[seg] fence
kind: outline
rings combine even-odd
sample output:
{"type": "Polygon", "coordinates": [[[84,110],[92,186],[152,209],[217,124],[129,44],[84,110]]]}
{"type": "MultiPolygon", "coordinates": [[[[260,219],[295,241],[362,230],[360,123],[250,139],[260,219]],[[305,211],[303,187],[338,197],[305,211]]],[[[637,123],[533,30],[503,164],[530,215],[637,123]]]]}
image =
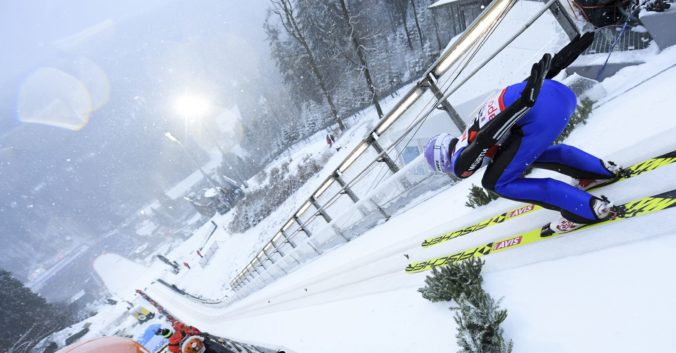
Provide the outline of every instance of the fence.
{"type": "Polygon", "coordinates": [[[404,96],[370,133],[290,217],[236,277],[229,283],[236,293],[232,300],[244,296],[291,271],[305,261],[343,243],[348,242],[407,206],[419,203],[430,195],[453,183],[447,175],[432,174],[420,154],[428,138],[441,131],[460,133],[466,126],[460,116],[469,116],[475,106],[494,88],[520,80],[530,71],[530,65],[545,52],[555,52],[578,31],[559,0],[551,0],[545,4],[533,2],[519,3],[523,8],[519,16],[509,14],[518,0],[494,0],[481,14],[448,48],[417,83],[404,96]],[[520,36],[529,28],[543,38],[539,41],[527,40],[520,36]],[[511,72],[491,78],[490,72],[504,73],[504,67],[512,67],[511,72]],[[520,17],[525,12],[532,16],[525,21],[520,17]],[[557,23],[564,31],[557,30],[557,23]]]}
{"type": "Polygon", "coordinates": [[[617,38],[620,34],[623,26],[607,26],[597,30],[592,45],[582,54],[588,54],[609,53],[614,42],[617,40],[614,51],[624,51],[639,50],[647,48],[652,40],[651,35],[646,31],[638,31],[636,27],[629,27],[622,33],[621,37],[617,38]]]}

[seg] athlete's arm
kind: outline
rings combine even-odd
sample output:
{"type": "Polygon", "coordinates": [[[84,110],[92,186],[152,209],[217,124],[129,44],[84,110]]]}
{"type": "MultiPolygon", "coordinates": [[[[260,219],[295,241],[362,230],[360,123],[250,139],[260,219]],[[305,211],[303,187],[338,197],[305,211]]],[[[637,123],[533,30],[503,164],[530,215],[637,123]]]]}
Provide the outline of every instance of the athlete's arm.
{"type": "Polygon", "coordinates": [[[526,114],[535,103],[550,66],[551,60],[551,54],[545,54],[540,61],[532,66],[531,73],[523,90],[520,97],[513,103],[502,111],[480,129],[477,120],[468,130],[468,137],[469,145],[461,150],[454,164],[454,174],[459,177],[468,177],[481,167],[483,158],[485,157],[487,151],[501,139],[512,127],[518,120],[526,114]]]}
{"type": "Polygon", "coordinates": [[[551,67],[546,76],[547,79],[551,79],[560,73],[564,69],[577,59],[581,53],[585,51],[591,44],[594,38],[594,32],[587,32],[581,36],[577,35],[573,40],[559,51],[552,59],[551,67]]]}

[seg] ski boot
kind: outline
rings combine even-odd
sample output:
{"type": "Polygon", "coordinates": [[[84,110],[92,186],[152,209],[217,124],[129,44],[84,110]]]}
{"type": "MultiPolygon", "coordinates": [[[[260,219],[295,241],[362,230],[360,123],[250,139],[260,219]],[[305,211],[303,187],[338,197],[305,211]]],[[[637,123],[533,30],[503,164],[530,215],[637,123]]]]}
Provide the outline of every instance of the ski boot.
{"type": "Polygon", "coordinates": [[[561,215],[553,222],[549,223],[549,229],[544,229],[543,236],[547,236],[557,234],[569,232],[592,224],[614,219],[621,214],[621,208],[616,206],[604,196],[599,197],[601,198],[595,197],[592,206],[593,211],[597,219],[594,223],[578,223],[567,219],[561,215]]]}
{"type": "Polygon", "coordinates": [[[602,161],[604,168],[613,174],[613,176],[605,179],[574,179],[574,186],[577,188],[585,191],[594,188],[610,184],[622,178],[630,177],[630,171],[622,167],[611,161],[602,161]]]}

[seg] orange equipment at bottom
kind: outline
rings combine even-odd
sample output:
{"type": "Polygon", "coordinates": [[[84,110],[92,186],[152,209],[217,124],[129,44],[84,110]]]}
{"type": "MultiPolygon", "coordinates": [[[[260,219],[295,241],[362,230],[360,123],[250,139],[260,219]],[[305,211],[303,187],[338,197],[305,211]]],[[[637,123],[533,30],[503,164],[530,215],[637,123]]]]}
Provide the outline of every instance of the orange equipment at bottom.
{"type": "Polygon", "coordinates": [[[101,337],[72,344],[63,348],[55,353],[149,353],[149,351],[144,347],[131,339],[113,336],[108,337],[101,337]]]}

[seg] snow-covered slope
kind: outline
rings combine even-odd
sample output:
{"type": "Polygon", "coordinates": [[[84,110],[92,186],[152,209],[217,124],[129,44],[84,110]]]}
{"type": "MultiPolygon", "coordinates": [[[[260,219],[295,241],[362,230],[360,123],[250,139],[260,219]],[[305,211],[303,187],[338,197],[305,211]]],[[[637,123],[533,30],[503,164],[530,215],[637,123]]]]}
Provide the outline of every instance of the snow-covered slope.
{"type": "MultiPolygon", "coordinates": [[[[419,243],[430,235],[467,225],[515,206],[511,201],[499,200],[477,210],[464,207],[467,189],[480,181],[478,176],[464,181],[422,204],[396,216],[349,243],[317,259],[244,299],[228,305],[204,306],[176,296],[165,287],[153,286],[147,291],[175,315],[212,333],[265,346],[283,346],[300,353],[364,352],[457,352],[452,314],[446,309],[450,304],[427,302],[415,290],[423,285],[425,274],[408,275],[402,270],[409,261],[445,254],[528,229],[552,219],[556,213],[542,211],[427,249],[420,248],[419,243]]],[[[504,326],[506,336],[515,342],[515,352],[676,352],[676,338],[669,320],[676,312],[676,283],[670,280],[672,268],[676,267],[676,210],[670,209],[656,214],[591,229],[486,257],[485,288],[496,297],[504,297],[502,306],[510,312],[504,326]]],[[[671,106],[676,78],[676,46],[650,58],[646,64],[625,69],[603,84],[608,96],[597,105],[587,124],[575,130],[566,142],[603,157],[627,164],[676,148],[676,120],[671,106]]],[[[617,202],[676,188],[676,166],[670,166],[603,189],[603,193],[617,202]]],[[[222,284],[224,268],[210,270],[210,275],[222,284]]],[[[243,266],[233,260],[231,266],[243,266]]]]}

